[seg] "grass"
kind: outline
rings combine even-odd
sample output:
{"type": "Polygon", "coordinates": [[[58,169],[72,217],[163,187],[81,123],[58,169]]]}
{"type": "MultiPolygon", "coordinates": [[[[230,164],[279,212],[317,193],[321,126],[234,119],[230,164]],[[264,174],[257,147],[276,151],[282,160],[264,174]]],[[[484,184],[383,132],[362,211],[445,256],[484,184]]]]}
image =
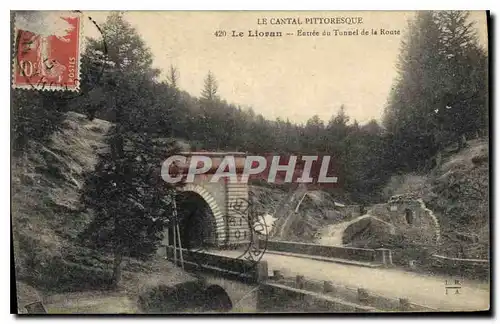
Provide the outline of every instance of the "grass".
{"type": "Polygon", "coordinates": [[[74,240],[77,234],[89,220],[89,215],[80,212],[79,193],[85,172],[92,170],[96,161],[96,149],[102,146],[104,134],[111,125],[107,122],[99,120],[89,121],[82,114],[68,113],[62,130],[55,133],[48,144],[31,141],[22,155],[13,157],[11,174],[12,178],[12,221],[16,274],[16,278],[41,289],[69,290],[76,289],[75,285],[85,286],[89,281],[99,284],[99,267],[70,262],[76,258],[92,260],[92,252],[78,246],[74,240]],[[87,280],[92,277],[96,280],[87,280]]]}
{"type": "Polygon", "coordinates": [[[97,299],[93,298],[84,302],[81,301],[74,304],[56,305],[46,305],[47,313],[52,314],[134,314],[139,312],[134,302],[125,296],[123,297],[105,297],[97,299]]]}

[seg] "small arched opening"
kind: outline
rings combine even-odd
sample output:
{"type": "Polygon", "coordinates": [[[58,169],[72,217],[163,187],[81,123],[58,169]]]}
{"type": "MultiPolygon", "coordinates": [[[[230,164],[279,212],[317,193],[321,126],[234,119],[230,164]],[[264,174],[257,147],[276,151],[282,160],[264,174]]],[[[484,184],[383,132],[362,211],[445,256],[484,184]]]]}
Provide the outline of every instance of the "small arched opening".
{"type": "Polygon", "coordinates": [[[406,222],[408,225],[412,225],[414,221],[414,217],[413,212],[411,209],[407,208],[405,210],[405,216],[406,222]]]}
{"type": "Polygon", "coordinates": [[[221,287],[217,285],[212,285],[207,288],[205,292],[205,301],[204,310],[206,311],[227,312],[231,310],[233,306],[230,298],[226,291],[221,287]]]}

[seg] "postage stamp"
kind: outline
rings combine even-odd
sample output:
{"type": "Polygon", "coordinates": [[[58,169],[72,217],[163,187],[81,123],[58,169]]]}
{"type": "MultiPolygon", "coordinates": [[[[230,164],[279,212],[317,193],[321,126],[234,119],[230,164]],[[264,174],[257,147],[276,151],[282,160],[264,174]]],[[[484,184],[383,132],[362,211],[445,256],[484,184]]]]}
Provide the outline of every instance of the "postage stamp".
{"type": "Polygon", "coordinates": [[[20,12],[15,14],[15,28],[13,74],[12,87],[24,89],[75,91],[79,90],[79,80],[82,24],[80,15],[77,13],[56,11],[52,12],[20,12]]]}

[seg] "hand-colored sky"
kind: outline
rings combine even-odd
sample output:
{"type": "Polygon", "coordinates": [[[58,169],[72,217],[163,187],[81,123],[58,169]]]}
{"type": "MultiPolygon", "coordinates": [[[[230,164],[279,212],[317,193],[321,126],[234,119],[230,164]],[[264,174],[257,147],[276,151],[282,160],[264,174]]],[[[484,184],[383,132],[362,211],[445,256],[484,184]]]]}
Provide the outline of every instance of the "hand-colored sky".
{"type": "MultiPolygon", "coordinates": [[[[203,86],[203,80],[209,70],[213,72],[219,83],[219,95],[231,103],[253,107],[254,111],[273,120],[278,117],[296,122],[304,122],[315,114],[326,121],[344,104],[348,115],[362,123],[374,118],[380,119],[391,86],[396,75],[395,65],[399,51],[401,37],[407,25],[407,20],[414,16],[415,12],[387,11],[327,12],[276,12],[269,11],[201,12],[134,11],[125,13],[125,17],[138,31],[152,51],[154,58],[154,65],[166,72],[172,63],[180,72],[179,86],[193,95],[199,95],[203,86]],[[247,35],[249,30],[292,32],[296,35],[298,28],[307,31],[332,31],[337,28],[343,30],[360,29],[375,29],[400,30],[400,35],[316,37],[285,36],[281,38],[219,38],[214,36],[215,31],[224,30],[230,35],[232,30],[242,31],[247,35]],[[257,25],[257,18],[290,17],[301,17],[302,21],[307,17],[339,17],[362,17],[363,23],[359,25],[257,25]]],[[[487,37],[485,12],[471,12],[481,43],[486,47],[487,37]]],[[[85,12],[99,24],[105,21],[107,12],[85,12]]],[[[91,25],[86,33],[93,34],[91,25]]]]}

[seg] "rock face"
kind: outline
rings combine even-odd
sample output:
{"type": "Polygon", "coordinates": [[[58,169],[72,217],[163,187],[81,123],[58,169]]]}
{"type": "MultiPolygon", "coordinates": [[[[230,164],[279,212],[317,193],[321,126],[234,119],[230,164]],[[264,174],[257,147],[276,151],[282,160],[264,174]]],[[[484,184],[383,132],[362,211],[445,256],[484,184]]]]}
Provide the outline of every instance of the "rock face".
{"type": "Polygon", "coordinates": [[[269,232],[269,238],[277,240],[288,240],[298,242],[308,242],[313,243],[317,238],[319,233],[330,224],[340,222],[346,219],[347,215],[337,208],[333,197],[326,192],[318,190],[301,190],[303,189],[285,191],[277,188],[268,188],[261,186],[249,186],[249,194],[255,202],[251,205],[259,215],[267,215],[266,222],[269,232]],[[272,227],[268,225],[272,223],[272,227]]]}
{"type": "Polygon", "coordinates": [[[391,224],[384,221],[376,217],[367,214],[355,218],[351,220],[331,225],[320,232],[320,238],[318,239],[318,243],[324,245],[337,246],[352,245],[353,241],[356,245],[370,245],[369,242],[375,237],[382,237],[395,234],[395,227],[391,224]]]}
{"type": "Polygon", "coordinates": [[[439,243],[440,237],[440,228],[438,220],[431,210],[427,208],[422,200],[415,196],[409,195],[402,195],[394,196],[386,203],[373,205],[365,215],[360,216],[338,223],[329,226],[322,231],[318,243],[326,245],[344,245],[368,248],[378,248],[382,246],[391,246],[391,240],[397,236],[404,237],[414,244],[429,247],[434,247],[439,243]]]}
{"type": "Polygon", "coordinates": [[[382,237],[386,237],[388,235],[393,235],[396,233],[396,229],[394,225],[380,219],[376,217],[369,215],[364,215],[359,217],[348,223],[342,234],[342,244],[345,245],[351,243],[355,241],[359,244],[361,242],[366,241],[365,245],[369,245],[368,242],[374,238],[382,237]]]}

